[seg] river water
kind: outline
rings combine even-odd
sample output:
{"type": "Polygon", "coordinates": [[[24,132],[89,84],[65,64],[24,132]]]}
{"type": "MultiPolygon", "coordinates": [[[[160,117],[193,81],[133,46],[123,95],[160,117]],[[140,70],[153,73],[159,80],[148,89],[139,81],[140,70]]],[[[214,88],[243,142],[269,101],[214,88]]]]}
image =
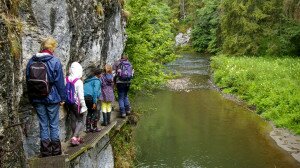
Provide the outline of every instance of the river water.
{"type": "Polygon", "coordinates": [[[300,166],[288,153],[279,148],[269,136],[271,127],[259,117],[255,114],[234,102],[223,98],[218,92],[212,89],[209,80],[209,58],[202,56],[190,54],[182,54],[183,57],[172,63],[168,67],[182,74],[180,78],[170,81],[167,88],[157,92],[152,96],[140,96],[135,102],[137,107],[145,111],[134,132],[135,142],[138,150],[137,155],[137,163],[136,167],[144,168],[161,167],[211,168],[295,168],[300,166]]]}

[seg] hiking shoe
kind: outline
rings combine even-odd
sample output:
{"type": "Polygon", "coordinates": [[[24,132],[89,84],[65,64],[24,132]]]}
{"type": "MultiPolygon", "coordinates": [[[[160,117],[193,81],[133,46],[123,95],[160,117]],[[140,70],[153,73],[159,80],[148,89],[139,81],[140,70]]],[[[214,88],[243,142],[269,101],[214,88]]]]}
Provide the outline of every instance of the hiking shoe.
{"type": "Polygon", "coordinates": [[[121,116],[121,118],[126,118],[126,113],[122,113],[121,116]]]}
{"type": "Polygon", "coordinates": [[[107,125],[111,124],[110,123],[111,116],[111,112],[108,112],[107,115],[107,125]]]}
{"type": "Polygon", "coordinates": [[[83,139],[81,138],[77,138],[77,140],[80,144],[84,143],[83,139]]]}
{"type": "Polygon", "coordinates": [[[52,156],[61,155],[61,153],[62,155],[61,144],[60,140],[55,140],[57,141],[52,141],[52,156]]]}
{"type": "Polygon", "coordinates": [[[129,115],[131,114],[131,107],[130,106],[126,106],[125,109],[126,114],[129,115]]]}
{"type": "Polygon", "coordinates": [[[51,140],[47,139],[45,140],[41,140],[40,152],[40,156],[43,157],[47,157],[52,155],[52,144],[51,140]]]}
{"type": "Polygon", "coordinates": [[[102,130],[99,128],[95,127],[93,130],[93,132],[100,132],[102,130]]]}
{"type": "Polygon", "coordinates": [[[72,137],[70,142],[72,146],[78,146],[80,143],[76,137],[72,137]]]}
{"type": "Polygon", "coordinates": [[[92,132],[92,129],[88,128],[90,129],[86,129],[85,132],[87,133],[92,132]]]}

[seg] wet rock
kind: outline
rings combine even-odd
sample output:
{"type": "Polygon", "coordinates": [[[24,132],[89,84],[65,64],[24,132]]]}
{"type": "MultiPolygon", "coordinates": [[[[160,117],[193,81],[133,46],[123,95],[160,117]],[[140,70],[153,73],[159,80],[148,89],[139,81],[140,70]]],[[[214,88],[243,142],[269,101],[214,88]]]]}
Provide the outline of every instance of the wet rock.
{"type": "Polygon", "coordinates": [[[180,47],[188,45],[189,42],[191,37],[191,28],[189,28],[186,33],[179,33],[175,38],[175,45],[178,46],[182,46],[180,47]]]}
{"type": "Polygon", "coordinates": [[[108,136],[104,136],[96,145],[96,147],[86,152],[82,155],[76,158],[75,160],[71,161],[71,167],[77,168],[86,167],[113,168],[114,166],[114,162],[112,146],[111,145],[107,145],[108,140],[109,142],[109,138],[108,136]]]}
{"type": "Polygon", "coordinates": [[[168,81],[167,83],[167,87],[173,90],[178,91],[184,91],[188,92],[191,90],[189,90],[191,83],[189,78],[180,78],[178,79],[173,79],[168,81]]]}
{"type": "Polygon", "coordinates": [[[283,149],[289,152],[296,160],[300,162],[300,136],[292,134],[291,132],[285,129],[281,128],[276,128],[274,125],[273,127],[273,131],[270,132],[270,135],[274,140],[277,144],[279,146],[283,149]]]}

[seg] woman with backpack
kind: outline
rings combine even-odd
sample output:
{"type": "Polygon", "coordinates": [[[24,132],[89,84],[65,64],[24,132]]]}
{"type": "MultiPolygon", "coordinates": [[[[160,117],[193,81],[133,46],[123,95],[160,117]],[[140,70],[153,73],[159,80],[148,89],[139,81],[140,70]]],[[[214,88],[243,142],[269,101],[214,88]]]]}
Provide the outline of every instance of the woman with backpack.
{"type": "Polygon", "coordinates": [[[42,157],[53,156],[62,154],[60,137],[59,116],[59,109],[65,102],[66,96],[65,91],[64,76],[61,63],[59,58],[53,55],[53,51],[54,52],[58,44],[56,40],[52,37],[47,37],[41,44],[41,51],[33,56],[29,61],[26,68],[26,74],[27,92],[31,103],[35,109],[39,120],[40,136],[40,151],[42,157]]]}
{"type": "Polygon", "coordinates": [[[98,132],[101,130],[97,127],[97,123],[99,119],[99,116],[97,112],[97,102],[100,96],[101,92],[101,82],[99,78],[101,77],[101,70],[99,69],[95,69],[94,71],[94,75],[91,76],[87,78],[84,82],[84,96],[86,104],[88,109],[88,113],[86,119],[86,132],[98,132]]]}
{"type": "Polygon", "coordinates": [[[111,105],[114,100],[114,88],[112,70],[112,66],[107,64],[106,66],[105,64],[105,73],[100,77],[101,83],[101,93],[102,93],[100,97],[101,103],[101,108],[103,116],[103,121],[102,125],[105,126],[106,126],[111,123],[110,122],[112,106],[111,105]]]}
{"type": "Polygon", "coordinates": [[[121,59],[114,63],[113,69],[115,72],[115,81],[117,88],[118,95],[118,99],[120,111],[120,116],[123,118],[127,117],[126,116],[126,115],[130,115],[131,111],[130,103],[129,101],[128,94],[130,87],[131,79],[133,78],[134,70],[131,64],[128,60],[128,56],[126,55],[122,55],[121,59]]]}
{"type": "Polygon", "coordinates": [[[78,62],[73,62],[70,67],[69,72],[70,75],[66,77],[66,91],[67,95],[66,104],[67,109],[71,122],[72,133],[72,137],[70,141],[71,145],[76,146],[83,142],[82,138],[79,137],[81,131],[84,125],[84,121],[86,114],[87,109],[86,104],[84,98],[84,94],[83,83],[81,79],[82,75],[83,72],[82,67],[78,62]]]}

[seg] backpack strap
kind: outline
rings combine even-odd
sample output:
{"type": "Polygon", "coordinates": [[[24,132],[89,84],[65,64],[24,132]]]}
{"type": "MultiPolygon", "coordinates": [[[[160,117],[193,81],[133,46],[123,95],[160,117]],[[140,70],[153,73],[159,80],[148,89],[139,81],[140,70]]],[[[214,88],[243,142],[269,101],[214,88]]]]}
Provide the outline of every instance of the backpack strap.
{"type": "Polygon", "coordinates": [[[120,66],[126,61],[124,60],[120,60],[120,62],[119,62],[117,67],[120,68],[122,68],[120,66]]]}
{"type": "Polygon", "coordinates": [[[76,78],[72,81],[69,80],[69,76],[66,77],[66,82],[69,82],[73,84],[74,85],[79,79],[80,78],[76,78]]]}
{"type": "Polygon", "coordinates": [[[70,83],[68,75],[66,78],[66,82],[68,83],[69,81],[70,83]]]}
{"type": "Polygon", "coordinates": [[[79,79],[79,78],[75,78],[72,82],[73,86],[79,79]]]}

